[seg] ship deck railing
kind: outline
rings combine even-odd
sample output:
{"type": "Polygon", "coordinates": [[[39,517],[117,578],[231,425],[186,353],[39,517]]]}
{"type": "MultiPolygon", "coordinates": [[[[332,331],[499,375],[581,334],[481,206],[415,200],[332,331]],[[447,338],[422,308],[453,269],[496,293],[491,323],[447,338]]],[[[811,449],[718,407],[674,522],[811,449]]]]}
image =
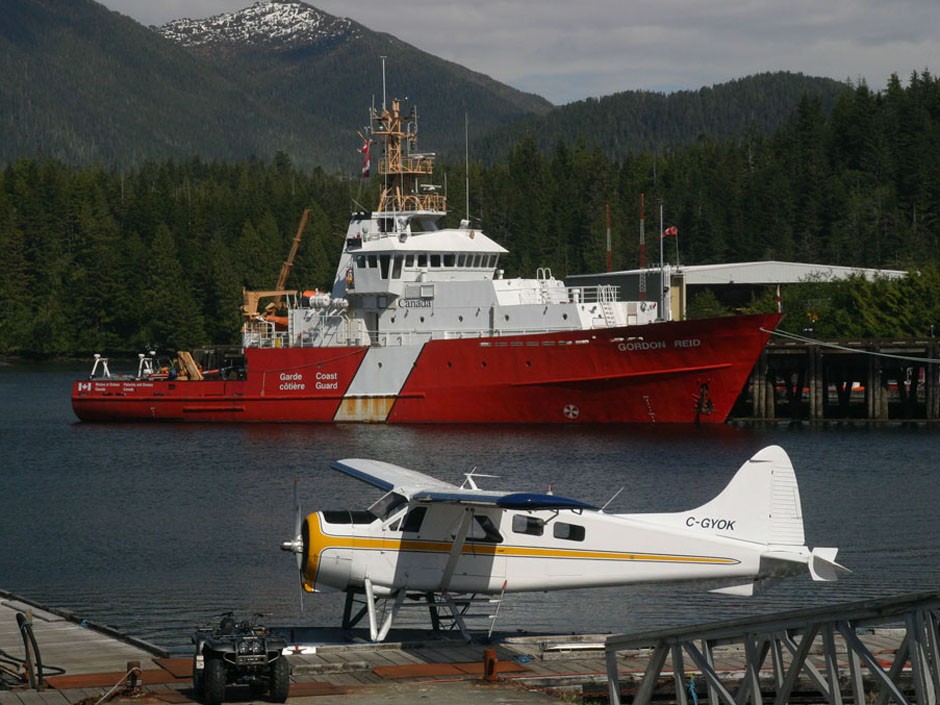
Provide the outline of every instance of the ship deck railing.
{"type": "Polygon", "coordinates": [[[579,303],[611,303],[619,301],[619,295],[620,287],[615,285],[596,285],[590,286],[565,287],[568,302],[579,303]]]}
{"type": "Polygon", "coordinates": [[[549,327],[538,328],[519,328],[488,330],[442,330],[422,331],[414,330],[369,332],[368,340],[333,338],[329,340],[301,338],[292,343],[288,332],[258,333],[243,336],[243,347],[271,349],[285,348],[336,347],[400,347],[421,344],[430,340],[480,340],[480,346],[505,346],[510,344],[500,340],[504,338],[556,333],[586,333],[595,328],[549,327]]]}

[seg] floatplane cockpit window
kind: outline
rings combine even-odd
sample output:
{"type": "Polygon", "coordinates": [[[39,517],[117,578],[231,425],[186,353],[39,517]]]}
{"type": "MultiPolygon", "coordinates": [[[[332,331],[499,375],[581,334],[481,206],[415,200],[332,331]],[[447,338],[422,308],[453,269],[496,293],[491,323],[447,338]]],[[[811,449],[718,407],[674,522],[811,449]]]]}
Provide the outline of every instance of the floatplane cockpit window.
{"type": "Polygon", "coordinates": [[[420,505],[419,507],[415,507],[409,511],[401,525],[401,532],[416,533],[419,531],[428,508],[420,505]]]}
{"type": "Polygon", "coordinates": [[[403,496],[394,492],[388,492],[382,497],[369,507],[368,511],[380,519],[384,520],[391,516],[395,511],[407,502],[407,499],[403,496]]]}
{"type": "Polygon", "coordinates": [[[474,521],[471,525],[467,539],[469,541],[493,543],[501,543],[503,539],[492,520],[488,516],[482,515],[474,515],[474,521]]]}
{"type": "Polygon", "coordinates": [[[518,514],[513,516],[512,525],[512,531],[517,533],[540,536],[544,533],[544,521],[539,518],[518,514]]]}
{"type": "Polygon", "coordinates": [[[375,521],[377,517],[370,511],[362,510],[324,510],[321,513],[326,522],[332,524],[370,524],[375,521]]]}

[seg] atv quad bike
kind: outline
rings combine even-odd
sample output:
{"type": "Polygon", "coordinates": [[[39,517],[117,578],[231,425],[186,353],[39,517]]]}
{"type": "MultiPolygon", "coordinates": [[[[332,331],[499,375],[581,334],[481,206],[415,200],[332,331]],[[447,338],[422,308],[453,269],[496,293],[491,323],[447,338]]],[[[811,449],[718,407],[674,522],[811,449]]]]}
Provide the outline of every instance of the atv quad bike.
{"type": "Polygon", "coordinates": [[[282,653],[287,644],[283,638],[274,635],[256,620],[262,616],[256,613],[251,620],[236,622],[232,612],[224,613],[218,626],[210,625],[198,628],[192,638],[195,648],[193,662],[193,685],[195,693],[208,705],[219,705],[224,699],[226,686],[230,684],[248,684],[254,696],[268,692],[272,701],[284,704],[288,696],[290,680],[290,667],[282,653]]]}

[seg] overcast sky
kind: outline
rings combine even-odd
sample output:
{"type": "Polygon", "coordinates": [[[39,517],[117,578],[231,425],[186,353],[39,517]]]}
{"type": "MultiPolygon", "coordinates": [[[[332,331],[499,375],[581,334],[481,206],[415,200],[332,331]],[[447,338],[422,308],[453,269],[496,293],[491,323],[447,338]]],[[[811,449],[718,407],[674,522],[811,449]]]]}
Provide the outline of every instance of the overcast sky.
{"type": "MultiPolygon", "coordinates": [[[[374,30],[390,33],[418,48],[483,73],[519,89],[539,94],[557,104],[634,89],[670,91],[715,84],[763,71],[786,70],[839,79],[865,80],[872,89],[882,89],[893,71],[906,83],[911,71],[937,70],[940,62],[940,0],[413,0],[397,3],[386,0],[314,0],[310,4],[330,14],[348,17],[374,30]]],[[[254,0],[104,0],[104,4],[149,25],[184,17],[201,18],[250,6],[254,0]]]]}

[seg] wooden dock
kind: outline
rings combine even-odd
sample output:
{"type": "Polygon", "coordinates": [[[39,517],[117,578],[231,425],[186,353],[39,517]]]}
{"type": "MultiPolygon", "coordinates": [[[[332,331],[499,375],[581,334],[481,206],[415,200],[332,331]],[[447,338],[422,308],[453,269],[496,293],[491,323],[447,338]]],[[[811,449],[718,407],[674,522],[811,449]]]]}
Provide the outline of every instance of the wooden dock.
{"type": "MultiPolygon", "coordinates": [[[[490,705],[495,701],[524,705],[556,702],[561,693],[570,701],[582,698],[606,700],[607,686],[606,635],[502,635],[489,644],[470,644],[419,629],[393,632],[386,643],[376,644],[360,641],[337,643],[338,630],[291,629],[297,642],[288,658],[292,668],[291,702],[308,697],[313,705],[391,703],[408,703],[420,696],[462,704],[490,705]],[[483,685],[486,650],[494,649],[496,680],[483,685]]],[[[144,674],[136,700],[176,704],[193,702],[190,658],[171,658],[161,649],[126,637],[99,625],[91,625],[0,592],[0,647],[7,655],[23,654],[23,645],[15,618],[16,612],[28,608],[32,610],[33,626],[44,664],[59,666],[65,673],[46,676],[46,689],[32,689],[22,686],[0,691],[0,705],[69,705],[89,698],[92,705],[124,677],[128,661],[139,661],[144,674]]],[[[621,651],[617,657],[620,684],[627,691],[641,681],[655,650],[641,648],[621,651]]],[[[889,663],[902,638],[888,628],[860,636],[872,651],[889,663]]],[[[715,649],[715,670],[733,679],[743,671],[746,656],[736,648],[715,649]]],[[[243,703],[253,701],[247,688],[229,687],[226,700],[243,703]]],[[[182,648],[189,635],[180,635],[182,648]]],[[[823,658],[814,652],[808,658],[823,658]]]]}
{"type": "Polygon", "coordinates": [[[814,421],[827,419],[904,420],[940,420],[940,341],[933,338],[891,339],[854,339],[808,342],[775,338],[767,347],[753,370],[750,382],[732,413],[735,418],[772,419],[806,419],[814,421]]]}

